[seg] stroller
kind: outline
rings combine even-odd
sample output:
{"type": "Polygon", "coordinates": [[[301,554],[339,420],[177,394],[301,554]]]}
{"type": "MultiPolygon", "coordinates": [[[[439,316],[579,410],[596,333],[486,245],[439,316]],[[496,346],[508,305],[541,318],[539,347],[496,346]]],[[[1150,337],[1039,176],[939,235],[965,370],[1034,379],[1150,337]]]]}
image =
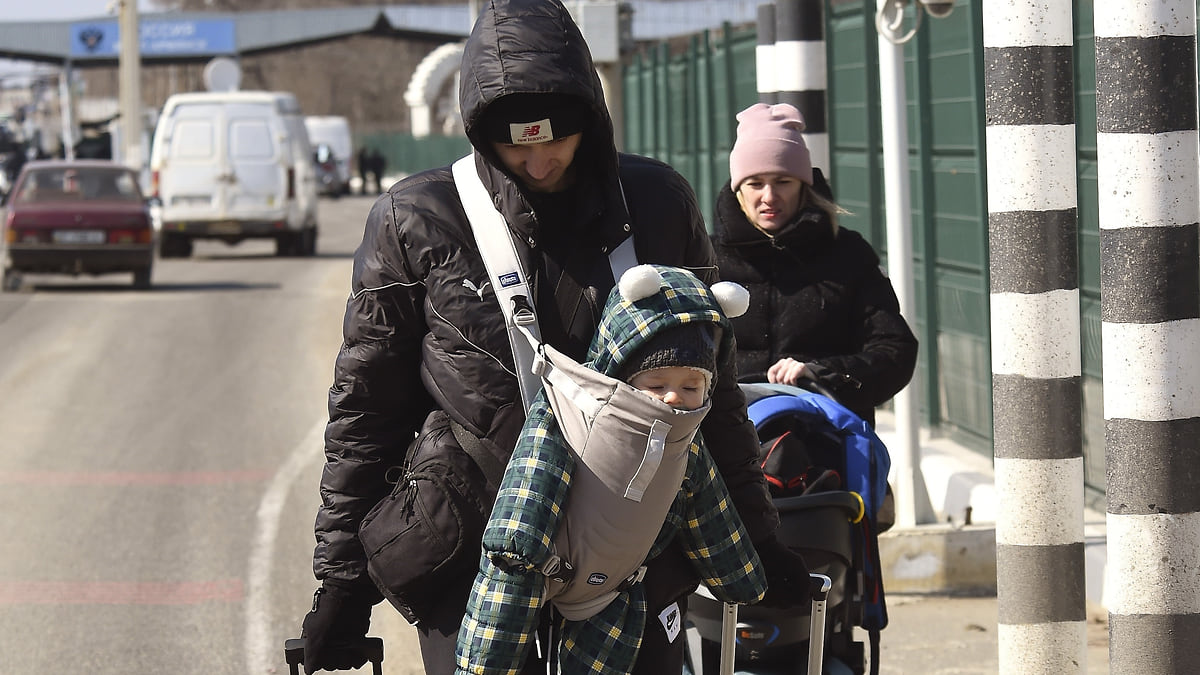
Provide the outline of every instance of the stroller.
{"type": "MultiPolygon", "coordinates": [[[[832,580],[826,615],[824,675],[863,675],[866,669],[864,643],[853,638],[856,625],[867,632],[871,649],[871,674],[878,675],[879,631],[888,624],[877,547],[878,517],[886,495],[890,459],[886,448],[866,422],[827,395],[785,385],[754,383],[741,385],[761,444],[760,459],[781,519],[778,537],[804,557],[810,572],[824,574],[832,580]]],[[[738,615],[735,654],[738,669],[762,673],[803,673],[807,659],[810,610],[806,607],[781,609],[753,606],[742,607],[738,615]]],[[[723,604],[701,588],[689,598],[686,652],[687,668],[695,675],[717,674],[723,604]]]]}

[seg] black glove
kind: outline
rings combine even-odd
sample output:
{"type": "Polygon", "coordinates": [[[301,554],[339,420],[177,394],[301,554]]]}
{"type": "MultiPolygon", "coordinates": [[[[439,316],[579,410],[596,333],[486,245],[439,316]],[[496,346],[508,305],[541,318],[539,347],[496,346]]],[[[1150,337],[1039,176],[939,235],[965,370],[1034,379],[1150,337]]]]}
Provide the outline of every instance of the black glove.
{"type": "Polygon", "coordinates": [[[315,593],[312,609],[303,620],[301,636],[305,638],[304,659],[304,672],[309,675],[319,670],[346,670],[358,668],[366,663],[368,655],[360,649],[353,648],[365,637],[369,627],[371,611],[374,600],[372,596],[355,590],[351,585],[326,580],[315,593]]]}
{"type": "Polygon", "coordinates": [[[758,604],[765,607],[784,608],[807,605],[812,600],[812,589],[808,569],[802,556],[783,544],[773,534],[754,545],[763,565],[768,585],[764,598],[758,604]]]}

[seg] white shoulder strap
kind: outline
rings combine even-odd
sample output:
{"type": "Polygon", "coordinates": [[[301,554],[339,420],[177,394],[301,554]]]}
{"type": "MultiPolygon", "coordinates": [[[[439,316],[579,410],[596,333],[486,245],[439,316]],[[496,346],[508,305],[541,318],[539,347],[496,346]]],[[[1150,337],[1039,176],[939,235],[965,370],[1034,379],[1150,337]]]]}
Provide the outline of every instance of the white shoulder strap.
{"type": "Polygon", "coordinates": [[[523,327],[536,341],[540,343],[540,335],[527,276],[522,268],[506,222],[493,203],[477,174],[472,153],[454,162],[452,169],[454,179],[507,326],[523,404],[527,412],[541,386],[540,378],[532,371],[534,357],[531,340],[518,334],[523,327]]]}
{"type": "Polygon", "coordinates": [[[637,265],[636,253],[634,247],[634,239],[632,235],[624,240],[621,244],[610,253],[609,257],[610,267],[613,275],[614,283],[619,283],[624,272],[637,265]]]}

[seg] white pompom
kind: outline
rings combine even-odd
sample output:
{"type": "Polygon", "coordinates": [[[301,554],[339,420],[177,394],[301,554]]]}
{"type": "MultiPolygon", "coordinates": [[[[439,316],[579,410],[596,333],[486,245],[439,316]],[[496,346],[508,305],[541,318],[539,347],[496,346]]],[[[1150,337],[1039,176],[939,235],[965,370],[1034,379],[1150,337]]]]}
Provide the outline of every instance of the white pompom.
{"type": "Polygon", "coordinates": [[[750,297],[749,291],[741,285],[734,282],[722,281],[713,285],[711,289],[726,316],[731,319],[742,315],[748,310],[750,297]]]}
{"type": "Polygon", "coordinates": [[[654,266],[644,264],[632,267],[623,274],[619,282],[620,293],[627,302],[635,302],[653,295],[659,292],[663,281],[662,276],[654,266]]]}

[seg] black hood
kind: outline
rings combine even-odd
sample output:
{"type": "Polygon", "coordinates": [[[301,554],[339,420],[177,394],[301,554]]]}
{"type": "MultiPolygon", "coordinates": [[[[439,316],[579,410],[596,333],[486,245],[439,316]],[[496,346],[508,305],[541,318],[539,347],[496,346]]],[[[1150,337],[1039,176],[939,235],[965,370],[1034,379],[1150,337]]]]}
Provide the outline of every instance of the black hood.
{"type": "Polygon", "coordinates": [[[578,98],[590,114],[582,129],[584,137],[573,161],[578,179],[570,196],[578,211],[569,221],[553,223],[560,231],[591,232],[611,248],[628,236],[628,216],[618,173],[618,156],[613,135],[613,124],[606,106],[601,83],[583,34],[559,0],[484,0],[478,18],[465,45],[460,76],[460,106],[467,135],[474,147],[477,172],[518,240],[542,240],[539,223],[554,219],[553,210],[535,194],[525,195],[515,177],[505,169],[488,141],[484,119],[487,109],[500,98],[517,94],[553,94],[578,98]]]}
{"type": "Polygon", "coordinates": [[[467,136],[477,150],[490,158],[492,154],[479,125],[484,112],[496,99],[513,94],[555,94],[575,96],[585,103],[594,118],[584,134],[590,145],[600,142],[608,146],[605,154],[615,163],[615,149],[612,145],[613,127],[604,100],[602,86],[583,36],[567,10],[558,0],[487,0],[482,5],[479,16],[465,45],[460,77],[460,107],[467,136]]]}

